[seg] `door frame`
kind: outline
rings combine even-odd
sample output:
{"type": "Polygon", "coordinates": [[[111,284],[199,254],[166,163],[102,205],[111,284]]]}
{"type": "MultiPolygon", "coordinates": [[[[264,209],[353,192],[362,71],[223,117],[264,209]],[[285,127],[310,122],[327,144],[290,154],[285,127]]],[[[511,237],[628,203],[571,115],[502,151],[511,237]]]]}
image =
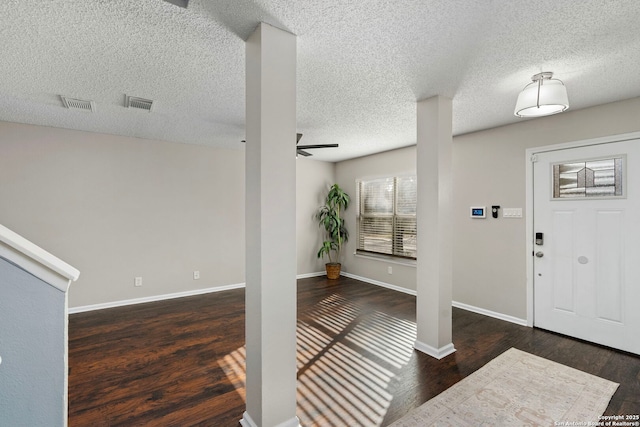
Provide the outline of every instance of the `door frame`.
{"type": "Polygon", "coordinates": [[[533,258],[534,246],[534,186],[534,171],[532,157],[538,154],[574,148],[628,141],[629,140],[640,139],[640,131],[628,133],[620,134],[556,144],[536,147],[526,149],[525,154],[526,186],[525,213],[526,225],[526,254],[526,322],[528,327],[533,327],[534,323],[534,262],[533,258]]]}

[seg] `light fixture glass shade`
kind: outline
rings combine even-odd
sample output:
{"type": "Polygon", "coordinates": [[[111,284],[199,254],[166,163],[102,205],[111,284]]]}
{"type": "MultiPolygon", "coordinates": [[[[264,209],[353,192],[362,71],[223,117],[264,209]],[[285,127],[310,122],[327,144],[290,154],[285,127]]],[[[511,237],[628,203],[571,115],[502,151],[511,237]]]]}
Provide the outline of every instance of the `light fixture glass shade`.
{"type": "Polygon", "coordinates": [[[526,86],[518,97],[514,113],[518,117],[533,117],[544,116],[559,113],[567,110],[569,106],[566,88],[560,80],[541,77],[526,86]]]}

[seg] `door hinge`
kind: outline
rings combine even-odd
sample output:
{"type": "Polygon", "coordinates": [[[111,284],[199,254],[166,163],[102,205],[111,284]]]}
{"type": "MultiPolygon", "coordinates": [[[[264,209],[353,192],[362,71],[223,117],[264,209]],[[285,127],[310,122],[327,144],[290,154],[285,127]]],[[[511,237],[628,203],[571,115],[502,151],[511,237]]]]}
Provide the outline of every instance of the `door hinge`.
{"type": "Polygon", "coordinates": [[[531,155],[530,160],[530,162],[534,163],[538,161],[538,159],[537,155],[533,154],[535,155],[531,155]]]}

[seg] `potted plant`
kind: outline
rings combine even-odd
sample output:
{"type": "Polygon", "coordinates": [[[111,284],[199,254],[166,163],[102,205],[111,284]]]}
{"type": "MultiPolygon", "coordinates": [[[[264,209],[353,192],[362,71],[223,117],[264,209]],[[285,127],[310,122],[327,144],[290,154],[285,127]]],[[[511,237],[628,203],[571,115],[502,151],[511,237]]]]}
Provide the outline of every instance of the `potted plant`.
{"type": "Polygon", "coordinates": [[[350,197],[336,183],[329,190],[325,201],[325,205],[320,208],[317,214],[317,218],[319,222],[319,226],[324,228],[325,239],[317,254],[318,258],[328,257],[329,262],[325,264],[328,279],[337,279],[340,275],[341,266],[340,259],[341,250],[344,243],[348,241],[348,232],[345,225],[345,219],[341,216],[347,208],[350,202],[350,197]],[[335,257],[332,257],[332,253],[335,253],[335,257]]]}

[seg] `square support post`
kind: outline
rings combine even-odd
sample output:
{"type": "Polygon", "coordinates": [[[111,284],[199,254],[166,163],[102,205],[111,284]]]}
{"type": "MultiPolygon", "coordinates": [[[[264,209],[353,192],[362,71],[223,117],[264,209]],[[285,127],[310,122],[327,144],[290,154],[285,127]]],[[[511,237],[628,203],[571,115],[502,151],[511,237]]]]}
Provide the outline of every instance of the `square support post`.
{"type": "Polygon", "coordinates": [[[414,348],[439,359],[456,351],[452,342],[452,179],[452,100],[441,95],[417,102],[417,175],[418,179],[417,216],[417,301],[416,313],[417,323],[417,338],[414,348]]]}
{"type": "Polygon", "coordinates": [[[246,41],[246,305],[246,411],[240,423],[245,427],[298,427],[299,423],[296,413],[296,202],[296,160],[295,156],[296,134],[296,37],[292,34],[262,23],[246,41]]]}

